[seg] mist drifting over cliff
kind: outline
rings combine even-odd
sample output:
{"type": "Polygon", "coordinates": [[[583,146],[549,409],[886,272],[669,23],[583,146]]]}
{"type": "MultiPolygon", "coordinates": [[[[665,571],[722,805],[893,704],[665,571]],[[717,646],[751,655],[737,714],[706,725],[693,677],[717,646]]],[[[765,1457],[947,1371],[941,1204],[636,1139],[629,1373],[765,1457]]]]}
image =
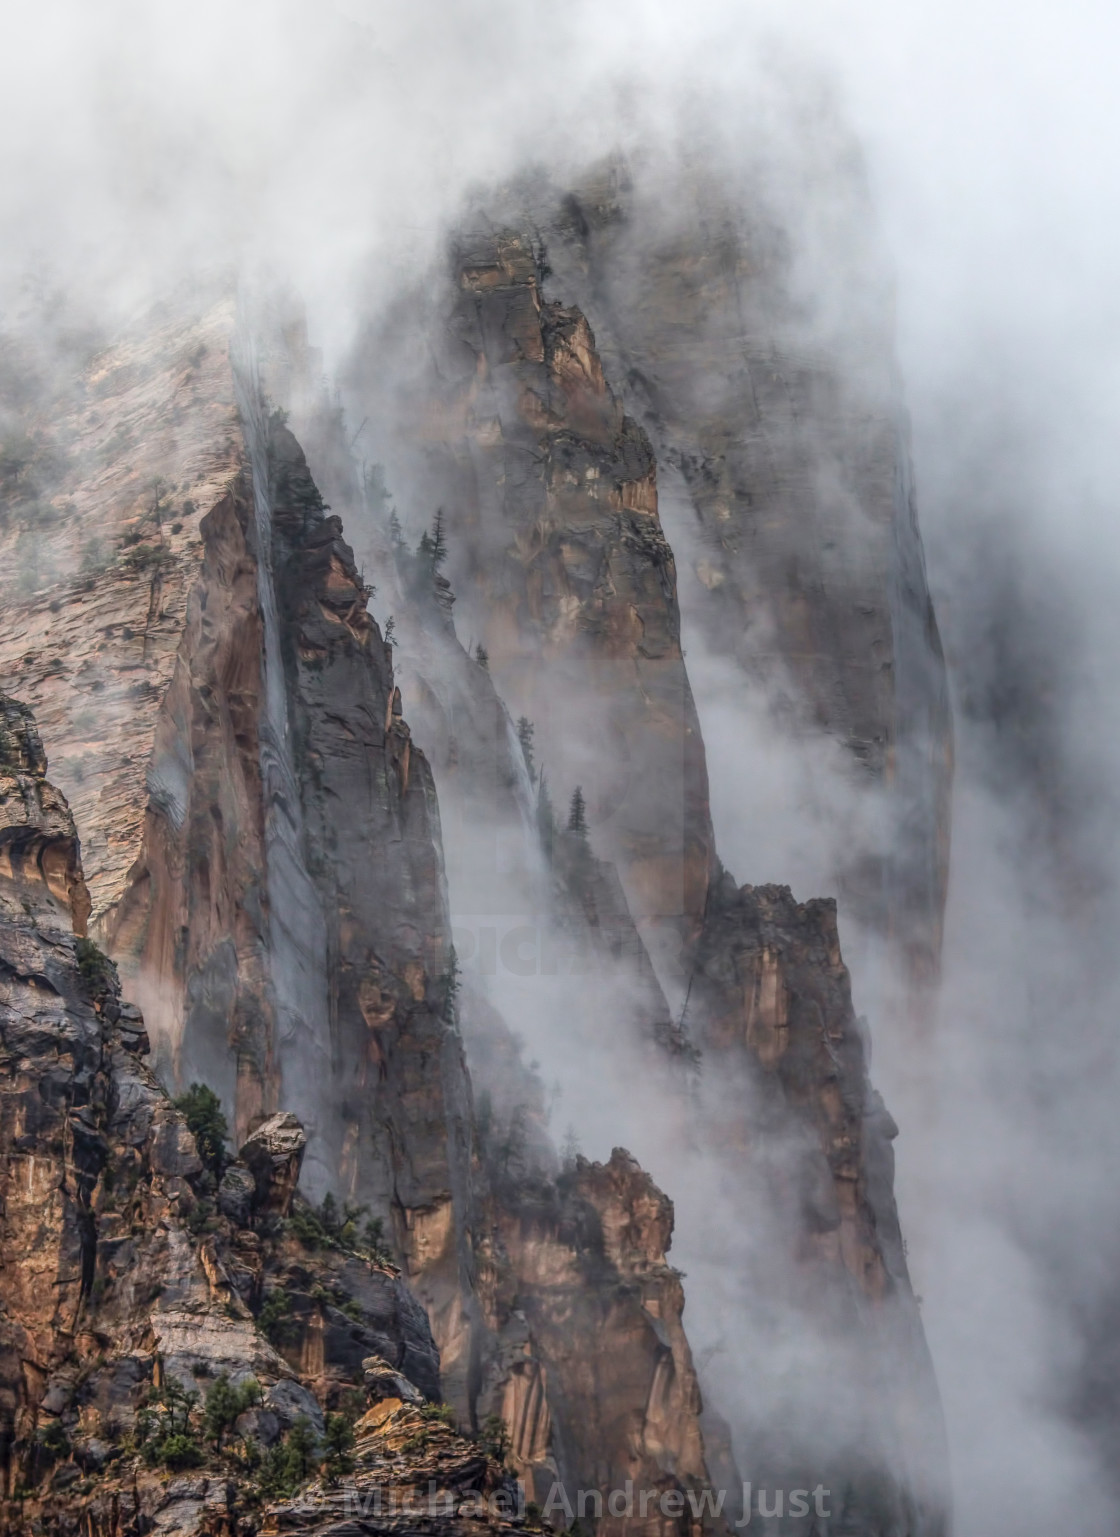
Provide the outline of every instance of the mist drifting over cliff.
{"type": "MultiPolygon", "coordinates": [[[[928,568],[949,665],[958,750],[943,978],[935,1020],[920,1036],[892,1015],[891,992],[854,965],[857,1006],[870,1016],[874,1076],[899,1122],[900,1206],[947,1415],[959,1532],[1115,1530],[1116,1358],[1116,1022],[1120,991],[1115,932],[1120,726],[1115,591],[1120,569],[1115,424],[1120,405],[1120,182],[1111,75],[1120,23],[1104,4],[1019,7],[911,4],[689,5],[376,5],[49,5],[10,24],[0,114],[7,237],[0,272],[6,321],[46,335],[131,314],[172,285],[217,272],[268,273],[301,293],[329,374],[345,362],[362,328],[440,257],[441,241],[471,195],[538,163],[559,179],[612,150],[710,142],[729,175],[758,188],[789,232],[802,338],[859,349],[860,324],[837,252],[861,238],[893,300],[928,568]],[[869,228],[852,233],[850,190],[856,184],[869,228]],[[834,198],[825,148],[846,188],[834,198]]],[[[681,583],[686,652],[709,752],[716,832],[737,880],[790,882],[799,898],[825,894],[854,823],[881,839],[875,804],[854,796],[824,737],[790,746],[691,635],[688,584],[681,583]]]]}

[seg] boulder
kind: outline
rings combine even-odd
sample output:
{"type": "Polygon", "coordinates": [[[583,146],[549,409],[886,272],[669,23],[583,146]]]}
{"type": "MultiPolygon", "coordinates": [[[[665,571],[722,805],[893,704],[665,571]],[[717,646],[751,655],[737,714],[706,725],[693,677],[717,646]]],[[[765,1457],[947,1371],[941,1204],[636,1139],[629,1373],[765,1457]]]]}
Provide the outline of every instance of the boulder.
{"type": "Polygon", "coordinates": [[[389,1399],[398,1400],[419,1407],[425,1402],[424,1396],[414,1384],[381,1357],[371,1355],[362,1362],[365,1392],[371,1405],[389,1399]]]}
{"type": "Polygon", "coordinates": [[[325,1429],[323,1412],[318,1402],[310,1391],[294,1380],[286,1378],[277,1382],[266,1392],[264,1408],[273,1413],[285,1430],[290,1429],[297,1419],[305,1417],[317,1435],[322,1435],[325,1429]]]}
{"type": "Polygon", "coordinates": [[[257,1210],[280,1216],[287,1215],[298,1182],[307,1140],[302,1126],[297,1117],[289,1112],[279,1112],[266,1120],[252,1132],[239,1151],[238,1162],[251,1171],[255,1186],[255,1205],[257,1210]]]}

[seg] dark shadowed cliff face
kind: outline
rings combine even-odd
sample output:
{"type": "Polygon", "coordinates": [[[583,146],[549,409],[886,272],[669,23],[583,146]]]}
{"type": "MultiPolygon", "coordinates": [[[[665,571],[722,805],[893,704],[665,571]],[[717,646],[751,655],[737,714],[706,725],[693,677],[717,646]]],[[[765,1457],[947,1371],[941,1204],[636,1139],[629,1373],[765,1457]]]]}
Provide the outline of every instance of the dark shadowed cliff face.
{"type": "MultiPolygon", "coordinates": [[[[531,1497],[543,1503],[557,1478],[567,1490],[593,1486],[618,1490],[703,1490],[709,1483],[699,1419],[701,1397],[681,1317],[684,1301],[680,1275],[665,1261],[673,1226],[673,1206],[625,1151],[617,1148],[605,1166],[577,1158],[553,1181],[495,1179],[493,1320],[500,1342],[483,1392],[511,1427],[513,1461],[531,1497]]],[[[615,1532],[680,1529],[654,1505],[652,1511],[608,1512],[603,1529],[615,1532]]]]}
{"type": "Polygon", "coordinates": [[[705,931],[692,956],[697,1044],[703,1056],[707,1137],[740,1165],[741,1187],[723,1186],[728,1220],[748,1224],[765,1209],[769,1246],[746,1248],[743,1314],[752,1312],[749,1294],[768,1299],[769,1326],[792,1331],[827,1391],[811,1416],[797,1415],[795,1392],[783,1411],[760,1416],[718,1366],[713,1376],[720,1402],[737,1402],[760,1481],[789,1479],[804,1472],[813,1441],[861,1530],[946,1531],[947,1450],[934,1375],[907,1269],[893,1192],[893,1122],[868,1080],[865,1058],[866,1021],[856,1020],[837,935],[835,902],[824,899],[798,905],[787,887],[737,887],[725,873],[711,887],[705,931]],[[797,1256],[794,1265],[782,1264],[782,1249],[797,1256]]]}

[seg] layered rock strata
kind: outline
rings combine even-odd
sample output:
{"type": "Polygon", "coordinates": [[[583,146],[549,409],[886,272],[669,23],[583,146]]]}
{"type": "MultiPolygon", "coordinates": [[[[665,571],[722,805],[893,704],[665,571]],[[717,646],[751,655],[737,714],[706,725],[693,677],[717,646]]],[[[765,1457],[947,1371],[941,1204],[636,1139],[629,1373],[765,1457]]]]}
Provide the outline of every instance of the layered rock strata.
{"type": "MultiPolygon", "coordinates": [[[[282,419],[259,406],[250,365],[240,365],[238,432],[218,496],[198,520],[174,666],[152,682],[154,716],[142,716],[131,755],[147,756],[145,812],[115,829],[132,854],[125,881],[96,909],[96,931],[148,1011],[158,1062],[168,1077],[214,1084],[243,1134],[285,1102],[295,1107],[309,1134],[304,1174],[310,1190],[370,1201],[429,1314],[443,1353],[441,1383],[466,1425],[485,1417],[479,1394],[499,1342],[486,1321],[474,1270],[491,1242],[485,1177],[471,1173],[471,1100],[459,1046],[438,824],[428,765],[404,725],[389,650],[368,615],[366,586],[282,419]]],[[[375,1337],[342,1348],[348,1326],[316,1290],[377,1312],[349,1269],[322,1260],[313,1271],[282,1247],[263,1254],[248,1235],[238,1239],[226,1266],[233,1301],[254,1309],[278,1286],[291,1300],[280,1360],[328,1398],[362,1352],[386,1350],[375,1337]]],[[[222,1221],[254,1224],[290,1196],[291,1169],[260,1208],[261,1132],[254,1134],[216,1194],[222,1221]]],[[[556,1435],[588,1411],[586,1401],[554,1402],[556,1435]]],[[[599,1464],[568,1459],[574,1477],[595,1488],[599,1464]]]]}

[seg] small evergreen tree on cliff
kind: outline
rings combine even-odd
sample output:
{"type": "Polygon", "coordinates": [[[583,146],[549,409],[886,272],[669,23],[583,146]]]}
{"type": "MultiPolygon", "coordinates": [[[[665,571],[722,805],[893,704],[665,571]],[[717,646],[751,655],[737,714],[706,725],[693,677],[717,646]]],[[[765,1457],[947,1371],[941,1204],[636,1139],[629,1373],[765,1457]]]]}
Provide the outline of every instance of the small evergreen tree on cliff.
{"type": "Polygon", "coordinates": [[[448,552],[446,536],[444,530],[444,515],[441,507],[436,512],[431,531],[425,531],[421,537],[417,552],[428,564],[433,575],[438,574],[446,561],[448,552]]]}
{"type": "Polygon", "coordinates": [[[588,833],[585,802],[581,786],[577,785],[571,797],[567,830],[586,841],[588,833]]]}
{"type": "Polygon", "coordinates": [[[533,745],[535,729],[533,723],[525,716],[521,716],[517,722],[517,733],[531,784],[536,782],[533,745]]]}
{"type": "Polygon", "coordinates": [[[479,642],[475,648],[475,660],[484,670],[489,670],[489,657],[486,648],[479,642]]]}
{"type": "Polygon", "coordinates": [[[455,599],[449,580],[441,573],[448,556],[448,546],[444,526],[443,508],[437,510],[431,530],[422,533],[412,565],[410,584],[417,598],[430,595],[448,618],[455,599]]]}
{"type": "Polygon", "coordinates": [[[221,1109],[221,1103],[216,1093],[206,1085],[193,1082],[188,1091],[174,1101],[175,1108],[182,1112],[195,1139],[199,1154],[205,1166],[216,1178],[220,1178],[226,1161],[226,1145],[228,1138],[228,1125],[221,1109]]]}

